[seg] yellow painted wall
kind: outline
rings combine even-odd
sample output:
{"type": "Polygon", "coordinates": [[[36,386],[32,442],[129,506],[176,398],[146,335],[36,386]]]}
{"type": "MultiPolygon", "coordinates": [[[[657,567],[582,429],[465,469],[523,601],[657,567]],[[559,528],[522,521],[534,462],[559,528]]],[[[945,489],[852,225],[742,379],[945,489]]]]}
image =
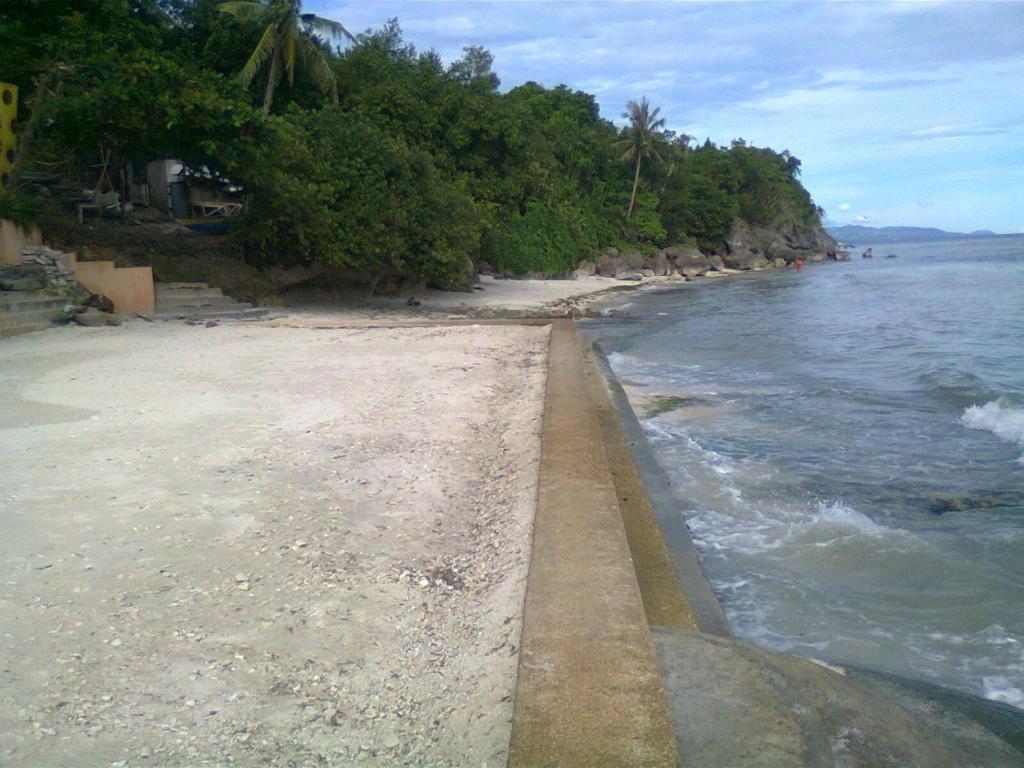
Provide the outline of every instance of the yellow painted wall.
{"type": "Polygon", "coordinates": [[[8,177],[12,170],[15,157],[15,121],[17,117],[18,99],[18,89],[15,85],[0,82],[0,185],[6,185],[8,177]]]}
{"type": "Polygon", "coordinates": [[[117,268],[112,261],[94,261],[82,262],[76,261],[74,265],[75,277],[83,285],[94,293],[106,295],[113,303],[117,313],[150,315],[154,312],[155,300],[152,272],[151,267],[139,267],[117,268]]]}

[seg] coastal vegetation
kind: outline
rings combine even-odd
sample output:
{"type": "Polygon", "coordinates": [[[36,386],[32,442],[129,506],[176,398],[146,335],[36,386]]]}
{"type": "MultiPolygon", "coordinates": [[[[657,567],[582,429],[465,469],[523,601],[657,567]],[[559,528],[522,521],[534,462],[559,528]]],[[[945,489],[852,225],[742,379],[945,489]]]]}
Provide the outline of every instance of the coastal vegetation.
{"type": "Polygon", "coordinates": [[[21,176],[11,181],[10,195],[38,195],[41,175],[70,180],[80,189],[106,177],[112,187],[126,183],[132,163],[170,156],[244,191],[245,207],[234,226],[233,249],[253,265],[325,264],[352,281],[378,285],[412,279],[458,288],[484,263],[500,274],[564,274],[609,246],[644,253],[675,243],[721,253],[737,220],[759,228],[806,232],[820,227],[820,212],[799,180],[800,161],[788,153],[750,146],[741,138],[724,147],[668,131],[658,109],[642,98],[629,103],[625,128],[602,117],[594,96],[563,86],[547,87],[531,82],[502,90],[488,51],[468,46],[462,58],[446,65],[434,51],[419,51],[404,38],[397,20],[355,36],[339,24],[303,13],[298,0],[226,3],[215,0],[23,0],[0,11],[1,80],[18,84],[23,128],[32,124],[35,135],[22,137],[21,176]]]}

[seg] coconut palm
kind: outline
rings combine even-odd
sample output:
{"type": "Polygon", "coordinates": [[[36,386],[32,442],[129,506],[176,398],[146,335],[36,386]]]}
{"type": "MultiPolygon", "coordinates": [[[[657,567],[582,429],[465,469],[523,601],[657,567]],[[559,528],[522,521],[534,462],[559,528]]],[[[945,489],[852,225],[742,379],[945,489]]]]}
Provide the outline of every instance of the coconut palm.
{"type": "Polygon", "coordinates": [[[665,119],[658,117],[661,108],[652,109],[645,96],[638,102],[631,100],[622,116],[629,119],[630,123],[625,138],[616,144],[616,148],[624,149],[621,159],[625,162],[635,162],[635,168],[633,185],[626,218],[630,219],[634,210],[640,175],[642,162],[649,156],[660,162],[664,162],[655,145],[655,139],[660,136],[661,130],[665,124],[665,119]]]}
{"type": "Polygon", "coordinates": [[[268,62],[267,83],[263,103],[263,114],[269,114],[274,94],[283,73],[287,74],[289,85],[293,86],[297,62],[301,59],[314,84],[329,98],[337,99],[336,77],[322,51],[309,36],[314,33],[323,34],[333,41],[343,39],[356,40],[342,24],[315,15],[301,13],[301,0],[233,0],[218,5],[220,11],[229,14],[241,22],[267,24],[263,35],[240,74],[241,80],[247,87],[268,62]]]}

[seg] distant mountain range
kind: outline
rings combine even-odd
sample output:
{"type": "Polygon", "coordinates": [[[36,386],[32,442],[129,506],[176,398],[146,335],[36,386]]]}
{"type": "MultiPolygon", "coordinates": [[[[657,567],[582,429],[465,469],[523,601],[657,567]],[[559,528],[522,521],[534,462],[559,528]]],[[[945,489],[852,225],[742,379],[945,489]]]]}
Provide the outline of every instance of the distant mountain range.
{"type": "Polygon", "coordinates": [[[872,227],[857,225],[843,225],[839,226],[826,226],[826,231],[834,238],[843,244],[869,244],[898,243],[996,237],[1001,236],[989,230],[979,230],[968,233],[949,232],[935,228],[901,226],[879,227],[872,227]]]}

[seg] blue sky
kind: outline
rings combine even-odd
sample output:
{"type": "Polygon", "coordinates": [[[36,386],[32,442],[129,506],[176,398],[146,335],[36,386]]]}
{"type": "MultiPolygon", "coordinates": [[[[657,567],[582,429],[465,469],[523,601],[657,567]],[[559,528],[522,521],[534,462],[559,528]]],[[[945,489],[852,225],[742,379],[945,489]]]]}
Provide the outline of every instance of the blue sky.
{"type": "Polygon", "coordinates": [[[738,136],[751,143],[789,150],[803,161],[803,180],[831,222],[939,227],[947,229],[1024,232],[1024,2],[793,3],[573,2],[371,1],[307,0],[303,9],[340,20],[360,32],[397,16],[408,41],[421,50],[435,48],[446,62],[460,56],[464,45],[482,45],[492,52],[503,89],[531,80],[552,86],[562,83],[597,95],[604,116],[617,122],[627,100],[645,95],[663,110],[670,128],[723,144],[738,136]]]}

